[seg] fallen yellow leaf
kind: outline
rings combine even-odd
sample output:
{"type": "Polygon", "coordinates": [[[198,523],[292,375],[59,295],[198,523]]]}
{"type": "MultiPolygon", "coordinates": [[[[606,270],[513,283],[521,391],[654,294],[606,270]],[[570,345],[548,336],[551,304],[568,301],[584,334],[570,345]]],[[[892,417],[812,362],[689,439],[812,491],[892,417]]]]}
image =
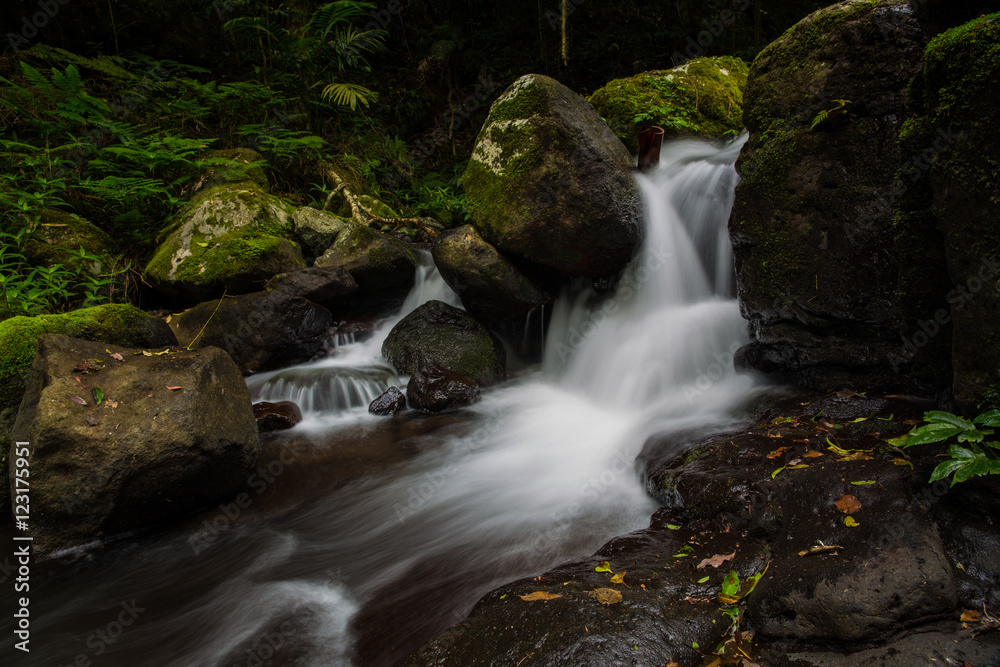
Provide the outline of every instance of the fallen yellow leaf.
{"type": "Polygon", "coordinates": [[[627,571],[623,570],[611,577],[610,581],[615,584],[619,584],[623,583],[624,577],[627,571]]]}
{"type": "Polygon", "coordinates": [[[860,525],[859,523],[850,516],[846,516],[844,519],[844,524],[848,527],[856,527],[860,525]]]}
{"type": "Polygon", "coordinates": [[[960,617],[960,621],[965,622],[980,622],[980,613],[975,610],[967,610],[962,613],[960,617]]]}
{"type": "Polygon", "coordinates": [[[525,595],[518,596],[525,601],[536,601],[540,600],[544,601],[564,597],[560,594],[556,594],[543,591],[538,591],[525,595]]]}

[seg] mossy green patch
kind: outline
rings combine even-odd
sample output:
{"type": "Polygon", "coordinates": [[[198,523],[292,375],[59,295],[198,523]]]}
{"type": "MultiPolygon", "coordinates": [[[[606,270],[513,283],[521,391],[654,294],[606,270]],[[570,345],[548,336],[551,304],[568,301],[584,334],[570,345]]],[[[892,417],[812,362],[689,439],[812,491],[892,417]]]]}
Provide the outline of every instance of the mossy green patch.
{"type": "Polygon", "coordinates": [[[739,132],[742,128],[743,91],[747,81],[748,67],[741,59],[726,56],[695,59],[671,70],[650,71],[627,78],[613,80],[592,94],[589,100],[619,138],[634,153],[637,149],[636,133],[653,125],[664,127],[667,136],[690,135],[718,138],[739,132]]]}
{"type": "Polygon", "coordinates": [[[238,184],[217,186],[195,197],[182,217],[146,267],[146,275],[167,291],[186,292],[198,297],[214,296],[226,287],[231,291],[246,291],[259,281],[277,273],[304,267],[304,262],[294,236],[291,205],[264,192],[253,183],[243,182],[238,184]]]}
{"type": "Polygon", "coordinates": [[[113,241],[106,233],[88,221],[72,213],[50,208],[42,211],[39,224],[29,237],[24,249],[25,258],[34,265],[51,266],[58,264],[72,268],[82,266],[90,273],[96,275],[109,271],[112,267],[117,250],[113,241]],[[80,256],[80,247],[98,260],[83,260],[80,256]]]}

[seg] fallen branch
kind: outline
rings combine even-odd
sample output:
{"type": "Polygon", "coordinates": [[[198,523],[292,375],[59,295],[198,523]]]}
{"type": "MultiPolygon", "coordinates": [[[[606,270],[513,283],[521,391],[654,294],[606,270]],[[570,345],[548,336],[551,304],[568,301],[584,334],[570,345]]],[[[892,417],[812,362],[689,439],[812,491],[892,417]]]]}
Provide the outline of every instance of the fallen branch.
{"type": "Polygon", "coordinates": [[[416,229],[429,240],[437,237],[437,232],[426,224],[421,218],[388,218],[377,215],[369,208],[363,204],[358,196],[352,193],[347,184],[329,164],[323,164],[324,173],[334,187],[324,203],[323,210],[328,210],[334,196],[339,193],[343,196],[351,210],[351,217],[355,222],[367,226],[374,224],[386,226],[396,229],[409,226],[416,229]]]}

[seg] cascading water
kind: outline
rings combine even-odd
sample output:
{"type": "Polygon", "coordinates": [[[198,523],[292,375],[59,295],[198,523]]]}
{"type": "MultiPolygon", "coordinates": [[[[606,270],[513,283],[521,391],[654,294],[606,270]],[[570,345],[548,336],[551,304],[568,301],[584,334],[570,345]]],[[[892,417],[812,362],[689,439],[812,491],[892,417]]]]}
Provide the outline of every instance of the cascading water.
{"type": "Polygon", "coordinates": [[[224,506],[168,533],[115,549],[54,574],[33,598],[34,632],[51,637],[31,664],[70,664],[77,653],[88,653],[87,636],[113,619],[120,602],[133,600],[145,610],[117,641],[103,645],[100,664],[119,665],[392,665],[432,634],[461,619],[481,595],[496,585],[593,552],[609,538],[646,526],[655,505],[643,491],[633,460],[650,435],[731,424],[733,406],[752,390],[751,380],[732,371],[732,353],[744,340],[745,326],[731,293],[732,261],[725,229],[736,176],[733,165],[743,140],[721,148],[693,140],[664,146],[659,169],[637,177],[646,198],[648,229],[644,247],[609,296],[585,290],[564,294],[554,306],[542,367],[485,393],[482,402],[461,413],[412,421],[409,432],[399,422],[371,417],[363,409],[368,394],[340,404],[322,396],[329,379],[389,371],[377,352],[392,323],[430,297],[457,302],[427,265],[398,317],[382,325],[368,340],[341,345],[327,359],[250,379],[251,388],[262,397],[299,400],[311,418],[289,433],[287,469],[261,473],[259,495],[241,512],[224,506]],[[324,475],[324,457],[376,447],[389,436],[395,464],[334,487],[324,475]],[[341,417],[335,422],[321,418],[335,407],[341,417]]]}

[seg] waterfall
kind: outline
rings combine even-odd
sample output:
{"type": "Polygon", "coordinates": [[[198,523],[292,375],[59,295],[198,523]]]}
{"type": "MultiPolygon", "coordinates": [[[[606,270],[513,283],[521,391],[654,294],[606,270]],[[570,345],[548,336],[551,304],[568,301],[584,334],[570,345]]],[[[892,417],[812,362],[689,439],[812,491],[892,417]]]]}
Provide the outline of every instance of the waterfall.
{"type": "Polygon", "coordinates": [[[645,527],[657,505],[647,496],[635,467],[636,456],[650,436],[733,425],[733,407],[755,390],[750,380],[732,370],[732,354],[745,340],[745,327],[732,294],[732,258],[725,227],[737,178],[733,165],[745,136],[722,148],[694,140],[665,145],[658,169],[636,177],[645,199],[647,227],[644,244],[611,293],[601,295],[580,286],[561,295],[553,307],[542,365],[483,393],[483,401],[460,412],[435,417],[386,419],[369,416],[363,406],[379,388],[401,382],[379,354],[383,338],[400,318],[431,297],[458,304],[426,256],[404,307],[363,340],[335,339],[331,354],[319,361],[248,378],[252,392],[269,400],[296,400],[307,419],[263,459],[242,504],[227,503],[181,525],[53,576],[32,586],[33,626],[46,638],[32,664],[56,664],[83,651],[81,639],[114,618],[108,610],[133,597],[150,610],[101,656],[102,663],[221,667],[255,663],[276,636],[297,665],[345,665],[357,654],[365,665],[393,665],[432,635],[460,621],[484,593],[498,585],[592,553],[611,537],[645,527]],[[340,469],[372,451],[386,455],[345,483],[340,469]]]}

